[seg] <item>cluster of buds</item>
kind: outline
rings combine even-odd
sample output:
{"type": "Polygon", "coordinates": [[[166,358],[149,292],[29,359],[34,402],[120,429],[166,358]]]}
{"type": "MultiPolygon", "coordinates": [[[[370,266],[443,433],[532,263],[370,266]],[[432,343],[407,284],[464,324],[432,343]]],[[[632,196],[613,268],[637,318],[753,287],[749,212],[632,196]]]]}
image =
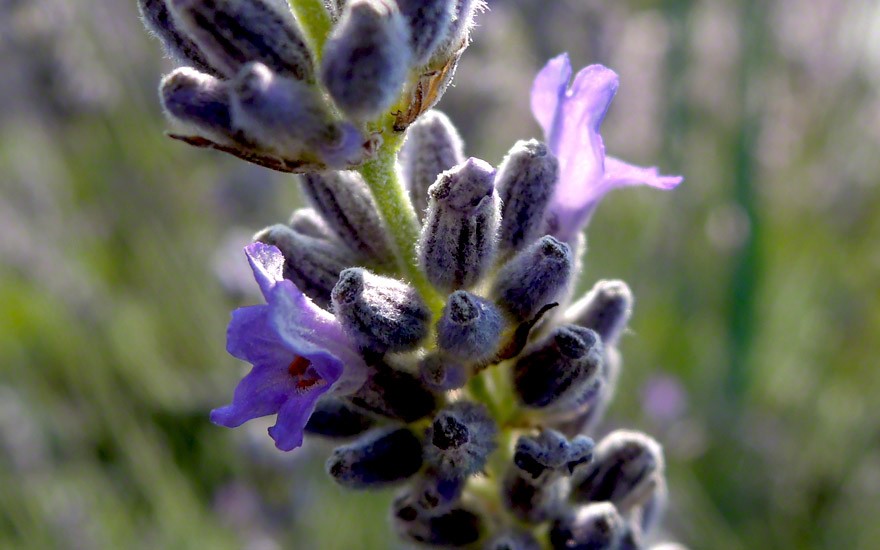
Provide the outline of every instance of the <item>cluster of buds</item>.
{"type": "Polygon", "coordinates": [[[298,172],[309,206],[295,210],[288,223],[272,225],[257,233],[245,252],[267,303],[235,310],[228,331],[227,351],[254,366],[236,388],[231,404],[211,411],[212,422],[232,428],[259,416],[278,415],[268,434],[285,452],[301,446],[305,435],[340,440],[325,469],[338,485],[357,490],[401,486],[390,512],[395,530],[405,540],[425,546],[500,549],[628,549],[648,547],[646,536],[660,514],[666,494],[661,445],[642,433],[615,430],[595,442],[590,436],[612,397],[620,368],[618,342],[631,316],[633,295],[622,281],[599,281],[583,299],[571,299],[585,249],[582,231],[603,194],[617,186],[641,184],[670,189],[682,180],[606,156],[598,129],[617,88],[617,75],[596,64],[573,75],[566,55],[555,58],[536,76],[531,107],[547,139],[517,142],[498,166],[465,155],[462,141],[449,118],[431,107],[447,87],[480,1],[353,0],[346,2],[291,1],[292,13],[267,0],[140,0],[145,21],[184,66],[163,79],[160,96],[170,117],[198,133],[184,140],[217,148],[272,168],[298,172]]]}

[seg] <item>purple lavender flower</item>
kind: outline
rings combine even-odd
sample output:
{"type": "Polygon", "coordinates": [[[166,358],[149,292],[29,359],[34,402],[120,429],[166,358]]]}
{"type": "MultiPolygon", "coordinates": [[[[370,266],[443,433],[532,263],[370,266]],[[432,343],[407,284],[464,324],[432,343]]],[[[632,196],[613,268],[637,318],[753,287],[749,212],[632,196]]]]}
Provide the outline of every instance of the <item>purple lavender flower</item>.
{"type": "Polygon", "coordinates": [[[663,189],[675,188],[684,178],[678,176],[661,176],[656,168],[635,166],[606,155],[599,129],[619,85],[618,75],[602,65],[591,65],[577,72],[569,88],[572,72],[568,54],[562,54],[550,60],[534,79],[531,95],[531,110],[545,132],[546,140],[552,151],[558,158],[560,166],[560,178],[548,210],[553,235],[562,240],[571,241],[586,224],[595,208],[605,194],[618,187],[634,185],[647,185],[663,189]]]}
{"type": "Polygon", "coordinates": [[[268,431],[279,449],[288,451],[300,446],[303,440],[303,430],[319,398],[326,393],[347,394],[359,388],[366,379],[366,367],[333,315],[317,306],[290,281],[282,278],[284,258],[276,247],[257,242],[247,246],[245,250],[256,280],[267,302],[263,305],[248,306],[234,311],[227,332],[227,351],[232,355],[253,364],[253,369],[241,381],[235,390],[232,403],[212,411],[211,422],[228,427],[236,427],[251,419],[277,413],[277,422],[268,431]]]}

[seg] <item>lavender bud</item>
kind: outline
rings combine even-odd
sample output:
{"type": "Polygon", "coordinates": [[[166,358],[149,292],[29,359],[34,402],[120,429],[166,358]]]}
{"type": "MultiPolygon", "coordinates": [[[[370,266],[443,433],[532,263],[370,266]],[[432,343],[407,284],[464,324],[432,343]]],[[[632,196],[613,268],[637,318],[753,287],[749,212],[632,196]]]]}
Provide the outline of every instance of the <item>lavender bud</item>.
{"type": "Polygon", "coordinates": [[[579,397],[575,406],[576,412],[573,417],[565,421],[564,427],[559,428],[564,432],[573,434],[591,432],[602,418],[607,407],[614,395],[621,366],[620,352],[615,348],[609,348],[605,347],[602,364],[601,374],[579,397]]]}
{"type": "Polygon", "coordinates": [[[386,0],[353,0],[347,4],[342,16],[325,45],[321,69],[321,78],[337,106],[350,117],[357,120],[364,120],[377,116],[392,105],[399,95],[406,78],[412,54],[409,44],[409,32],[395,3],[386,0]]]}
{"type": "Polygon", "coordinates": [[[319,400],[305,427],[307,433],[333,438],[344,438],[359,435],[373,426],[373,420],[353,408],[340,399],[331,397],[326,397],[319,400]]]}
{"type": "Polygon", "coordinates": [[[522,471],[512,467],[503,478],[502,487],[502,496],[505,507],[515,516],[522,521],[532,523],[540,523],[559,514],[563,506],[566,493],[565,479],[555,476],[551,476],[543,483],[535,481],[522,471]]]}
{"type": "Polygon", "coordinates": [[[470,286],[477,282],[491,265],[495,250],[499,205],[498,196],[493,187],[494,169],[483,161],[471,158],[462,164],[440,175],[437,180],[429,189],[429,206],[419,243],[419,262],[428,278],[439,290],[450,291],[470,286]]]}
{"type": "Polygon", "coordinates": [[[377,263],[387,262],[392,256],[387,234],[370,191],[363,179],[355,171],[308,173],[301,180],[303,189],[310,202],[340,239],[344,243],[362,257],[377,263]]]}
{"type": "Polygon", "coordinates": [[[510,530],[501,533],[490,540],[483,549],[488,550],[541,550],[541,546],[530,532],[517,530],[516,531],[510,530]]]}
{"type": "Polygon", "coordinates": [[[430,110],[417,119],[407,130],[406,139],[400,153],[400,161],[412,204],[419,217],[420,221],[424,221],[428,206],[428,190],[440,174],[464,162],[464,145],[455,127],[446,115],[436,110],[430,110]]]}
{"type": "Polygon", "coordinates": [[[572,274],[574,261],[569,246],[553,237],[548,235],[521,251],[500,269],[493,286],[491,294],[498,304],[518,321],[525,321],[532,317],[545,305],[552,302],[566,291],[572,274]]]}
{"type": "Polygon", "coordinates": [[[432,414],[437,408],[436,397],[422,383],[419,379],[405,372],[393,368],[380,362],[361,388],[349,397],[352,404],[364,410],[390,418],[409,423],[432,414]]]}
{"type": "Polygon", "coordinates": [[[535,349],[518,359],[514,367],[514,385],[519,398],[527,407],[556,410],[566,407],[576,400],[594,381],[599,374],[602,361],[602,345],[596,333],[591,330],[573,325],[565,325],[555,329],[551,335],[535,349]]]}
{"type": "Polygon", "coordinates": [[[300,234],[310,237],[332,241],[336,240],[336,236],[318,212],[311,208],[301,208],[295,210],[292,214],[288,224],[291,229],[300,234]]]}
{"type": "Polygon", "coordinates": [[[410,29],[410,43],[413,54],[413,64],[421,65],[428,61],[436,48],[445,37],[453,15],[454,3],[449,0],[396,0],[403,17],[410,29]]]}
{"type": "Polygon", "coordinates": [[[495,356],[504,323],[501,315],[493,303],[465,291],[456,291],[449,297],[441,318],[437,324],[437,342],[440,349],[451,357],[473,363],[480,363],[495,356]]]}
{"type": "Polygon", "coordinates": [[[477,541],[483,528],[483,521],[477,514],[464,508],[455,508],[445,513],[437,515],[422,514],[412,502],[411,496],[407,493],[398,497],[392,504],[393,523],[399,535],[403,538],[418,543],[432,546],[451,547],[464,547],[477,541]]]}
{"type": "Polygon", "coordinates": [[[427,433],[428,442],[425,447],[426,461],[434,467],[440,475],[446,478],[465,478],[482,470],[488,457],[497,445],[496,440],[497,427],[484,406],[466,401],[459,401],[445,408],[438,413],[427,433]]]}
{"type": "Polygon", "coordinates": [[[254,240],[278,247],[285,259],[283,274],[284,278],[289,279],[304,293],[322,308],[328,308],[331,302],[331,293],[338,280],[340,272],[353,263],[350,252],[332,242],[299,234],[283,224],[278,224],[269,227],[256,234],[254,240]]]}
{"type": "Polygon", "coordinates": [[[461,478],[445,478],[430,469],[415,480],[409,490],[412,504],[424,515],[439,515],[448,512],[459,499],[464,488],[466,480],[461,478]]]}
{"type": "Polygon", "coordinates": [[[469,369],[460,363],[448,357],[442,355],[434,354],[426,357],[420,362],[419,367],[421,378],[428,387],[436,391],[444,391],[462,388],[467,382],[469,374],[469,369]]]}
{"type": "Polygon", "coordinates": [[[308,47],[290,14],[284,14],[265,0],[169,0],[181,26],[198,45],[210,62],[227,76],[232,77],[248,62],[257,61],[264,63],[276,73],[307,81],[314,80],[314,67],[308,47]]]}
{"type": "Polygon", "coordinates": [[[361,349],[378,353],[402,351],[414,348],[429,332],[430,311],[415,289],[397,280],[379,276],[360,268],[350,268],[341,272],[338,281],[331,294],[334,312],[348,335],[361,349]]]}
{"type": "Polygon", "coordinates": [[[435,58],[452,56],[468,45],[470,31],[474,25],[474,19],[477,12],[485,10],[485,2],[482,0],[457,0],[453,15],[453,19],[447,30],[446,36],[435,51],[435,58]]]}
{"type": "Polygon", "coordinates": [[[233,133],[230,114],[229,93],[227,83],[208,74],[201,73],[191,68],[182,66],[163,78],[160,87],[160,97],[163,108],[170,117],[194,128],[201,133],[207,134],[222,141],[229,141],[233,133]]]}
{"type": "Polygon", "coordinates": [[[422,452],[420,439],[407,428],[385,428],[370,432],[351,444],[335,449],[326,464],[326,470],[335,481],[346,488],[359,489],[380,487],[402,481],[410,477],[420,470],[422,465],[422,452]]]}
{"type": "Polygon", "coordinates": [[[255,62],[244,65],[232,82],[232,115],[234,125],[254,140],[282,155],[295,157],[307,148],[313,148],[322,143],[334,143],[341,138],[339,127],[331,118],[321,97],[313,87],[301,81],[280,76],[263,63],[255,62]]]}
{"type": "Polygon", "coordinates": [[[558,160],[549,150],[546,145],[536,140],[517,142],[500,165],[496,179],[496,184],[502,204],[502,218],[499,233],[499,249],[505,253],[518,251],[538,238],[543,227],[545,210],[553,193],[558,175],[558,160]]]}
{"type": "Polygon", "coordinates": [[[598,443],[595,452],[595,461],[584,471],[582,476],[574,486],[573,497],[579,502],[589,502],[610,501],[623,510],[627,509],[646,500],[657,486],[656,476],[661,476],[664,467],[662,449],[656,441],[642,433],[619,430],[609,434],[598,443]]]}
{"type": "Polygon", "coordinates": [[[593,441],[585,436],[577,436],[569,442],[564,435],[554,430],[544,429],[537,437],[521,436],[517,441],[514,453],[514,465],[537,482],[552,476],[552,474],[571,475],[579,468],[590,462],[592,458],[594,445],[593,441]]]}
{"type": "Polygon", "coordinates": [[[589,293],[570,307],[565,314],[565,318],[570,322],[596,331],[607,347],[615,346],[621,334],[626,327],[632,313],[633,301],[632,293],[625,282],[618,280],[599,280],[589,293]]]}
{"type": "Polygon", "coordinates": [[[204,54],[199,48],[178,26],[173,17],[165,0],[138,0],[139,9],[144,24],[150,32],[160,39],[169,55],[181,64],[190,65],[202,72],[215,76],[219,76],[218,72],[209,64],[204,54]]]}
{"type": "Polygon", "coordinates": [[[550,533],[550,542],[553,549],[558,550],[617,550],[627,531],[625,523],[622,517],[611,503],[604,502],[578,507],[553,523],[550,533]]]}

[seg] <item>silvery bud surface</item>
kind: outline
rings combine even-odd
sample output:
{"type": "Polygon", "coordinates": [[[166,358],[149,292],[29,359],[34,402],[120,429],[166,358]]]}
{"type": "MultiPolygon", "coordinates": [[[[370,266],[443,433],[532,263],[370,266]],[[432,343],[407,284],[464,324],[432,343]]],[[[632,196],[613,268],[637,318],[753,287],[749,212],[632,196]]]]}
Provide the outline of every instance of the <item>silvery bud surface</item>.
{"type": "Polygon", "coordinates": [[[291,14],[283,12],[266,0],[168,0],[182,28],[195,42],[211,64],[228,77],[232,77],[248,62],[262,62],[278,74],[306,81],[314,81],[314,68],[309,50],[291,14]]]}
{"type": "Polygon", "coordinates": [[[466,291],[455,291],[448,299],[437,325],[437,343],[439,348],[449,356],[468,363],[479,363],[490,359],[496,355],[500,338],[506,323],[494,303],[466,291]]]}
{"type": "Polygon", "coordinates": [[[422,450],[419,438],[410,429],[389,427],[369,432],[353,443],[335,449],[326,463],[326,470],[335,481],[345,487],[353,489],[366,489],[387,486],[404,481],[419,471],[422,466],[422,450]]]}
{"type": "Polygon", "coordinates": [[[285,278],[290,280],[317,304],[326,309],[330,307],[331,293],[339,278],[339,273],[353,263],[351,252],[328,240],[302,235],[282,224],[276,224],[265,229],[255,235],[254,240],[278,247],[285,259],[283,273],[285,278]]]}
{"type": "Polygon", "coordinates": [[[513,370],[515,391],[524,405],[531,408],[554,410],[571,406],[599,375],[602,363],[602,344],[598,336],[594,331],[573,325],[566,325],[557,328],[543,341],[518,359],[513,370]]]}
{"type": "Polygon", "coordinates": [[[336,235],[330,228],[322,216],[314,208],[297,208],[291,215],[288,225],[291,229],[300,234],[315,238],[333,241],[337,239],[336,235]]]}
{"type": "Polygon", "coordinates": [[[569,476],[592,460],[594,444],[590,438],[580,435],[569,440],[562,433],[549,429],[544,429],[536,436],[523,435],[517,441],[514,453],[514,465],[534,480],[540,481],[554,473],[569,476]]]}
{"type": "Polygon", "coordinates": [[[332,438],[346,438],[359,435],[371,428],[374,424],[373,420],[339,398],[327,397],[319,400],[305,427],[305,433],[332,438]]]}
{"type": "Polygon", "coordinates": [[[348,397],[349,401],[357,407],[374,414],[409,423],[420,419],[434,413],[437,407],[436,396],[423,384],[420,379],[406,372],[401,371],[383,363],[377,363],[374,367],[363,386],[353,394],[348,397]]]}
{"type": "Polygon", "coordinates": [[[429,205],[419,243],[419,262],[429,281],[440,290],[451,291],[473,285],[487,272],[494,258],[500,203],[493,184],[495,171],[489,164],[478,159],[470,158],[462,164],[441,174],[429,190],[429,205]]]}
{"type": "Polygon", "coordinates": [[[616,345],[632,314],[634,299],[631,291],[625,281],[615,280],[600,280],[594,286],[590,292],[571,306],[565,313],[565,321],[595,330],[600,336],[604,344],[609,347],[616,345]]]}
{"type": "Polygon", "coordinates": [[[428,206],[428,190],[440,174],[464,162],[464,144],[456,128],[445,114],[436,110],[429,110],[415,121],[407,130],[406,139],[400,153],[401,166],[412,204],[420,220],[424,221],[428,206]]]}
{"type": "Polygon", "coordinates": [[[632,431],[618,430],[607,435],[597,445],[595,451],[595,459],[591,465],[585,469],[574,485],[572,496],[576,500],[582,502],[610,501],[622,510],[626,510],[647,500],[658,485],[657,476],[663,476],[664,462],[661,447],[655,440],[644,434],[632,431]]]}
{"type": "Polygon", "coordinates": [[[605,502],[582,506],[570,511],[553,523],[550,532],[550,539],[551,547],[555,550],[617,550],[626,535],[627,529],[625,522],[613,504],[605,502]]]}
{"type": "Polygon", "coordinates": [[[171,118],[194,128],[199,132],[209,135],[221,141],[231,141],[234,132],[231,121],[229,89],[227,82],[210,75],[188,67],[183,67],[175,70],[163,78],[160,84],[160,98],[163,109],[171,118]]]}
{"type": "Polygon", "coordinates": [[[555,187],[559,172],[559,162],[546,145],[536,140],[518,141],[507,155],[499,167],[495,182],[502,204],[502,217],[499,232],[499,250],[503,253],[515,252],[530,244],[541,236],[544,225],[544,215],[555,187]]]}
{"type": "Polygon", "coordinates": [[[447,478],[465,478],[482,470],[489,455],[496,447],[497,426],[483,405],[465,401],[459,401],[441,410],[435,417],[427,433],[427,443],[425,447],[425,460],[434,467],[440,476],[447,478]]]}
{"type": "Polygon", "coordinates": [[[502,309],[518,321],[527,321],[546,305],[553,302],[565,294],[571,279],[574,263],[572,252],[568,245],[551,236],[545,236],[520,252],[510,260],[499,270],[490,294],[502,309]]]}
{"type": "Polygon", "coordinates": [[[484,550],[541,550],[541,545],[530,532],[523,530],[518,530],[510,529],[493,537],[484,545],[484,550]]]}
{"type": "Polygon", "coordinates": [[[406,493],[397,497],[392,504],[392,522],[399,536],[406,540],[429,546],[450,547],[465,547],[478,541],[484,526],[484,522],[480,516],[473,511],[463,507],[457,507],[439,515],[424,514],[412,503],[410,494],[406,493]]]}
{"type": "Polygon", "coordinates": [[[410,44],[413,54],[413,64],[418,65],[426,63],[442,40],[446,38],[448,29],[453,17],[454,2],[447,0],[396,0],[402,15],[410,30],[410,44]]]}
{"type": "Polygon", "coordinates": [[[333,120],[317,90],[304,82],[279,75],[262,62],[251,62],[242,67],[231,83],[232,123],[244,134],[264,147],[271,149],[282,156],[295,157],[307,149],[314,149],[322,143],[335,143],[343,139],[339,125],[333,120]]]}
{"type": "Polygon", "coordinates": [[[370,190],[360,175],[351,171],[308,173],[301,178],[302,188],[308,200],[344,244],[358,253],[360,257],[380,264],[388,261],[393,257],[391,251],[387,232],[378,211],[370,190]]]}
{"type": "Polygon", "coordinates": [[[445,38],[441,42],[435,50],[434,58],[441,57],[449,57],[454,55],[467,46],[470,40],[470,32],[474,25],[474,20],[477,13],[485,9],[486,3],[482,0],[456,0],[453,12],[453,18],[447,30],[445,38]]]}
{"type": "Polygon", "coordinates": [[[400,94],[407,76],[412,54],[409,42],[409,32],[396,4],[389,0],[354,0],[347,2],[342,16],[325,44],[321,68],[321,79],[337,106],[349,117],[356,120],[366,120],[374,117],[391,107],[400,94]]]}
{"type": "Polygon", "coordinates": [[[196,43],[182,31],[172,14],[166,0],[137,0],[142,19],[147,29],[161,41],[167,52],[174,60],[181,64],[191,66],[203,73],[220,76],[219,72],[210,65],[204,54],[196,43]]]}
{"type": "Polygon", "coordinates": [[[344,330],[360,349],[365,351],[380,353],[411,350],[429,334],[430,311],[415,289],[398,280],[376,275],[361,268],[350,268],[341,272],[338,281],[331,294],[333,309],[344,330]]]}

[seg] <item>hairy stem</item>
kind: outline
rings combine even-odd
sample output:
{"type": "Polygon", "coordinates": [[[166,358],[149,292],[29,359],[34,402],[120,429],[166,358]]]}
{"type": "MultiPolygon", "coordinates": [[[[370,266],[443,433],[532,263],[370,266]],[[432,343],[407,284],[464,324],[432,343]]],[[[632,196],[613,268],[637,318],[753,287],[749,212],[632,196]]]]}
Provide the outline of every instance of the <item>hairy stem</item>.
{"type": "Polygon", "coordinates": [[[419,292],[437,319],[440,315],[443,305],[443,300],[418,267],[417,263],[416,246],[420,231],[416,215],[398,174],[396,164],[397,154],[403,141],[404,134],[388,129],[383,134],[383,141],[374,158],[365,163],[359,170],[370,189],[377,204],[380,213],[391,235],[401,273],[419,292]]]}
{"type": "Polygon", "coordinates": [[[332,24],[328,13],[323,3],[319,0],[288,0],[289,4],[315,55],[317,61],[320,61],[326,40],[331,30],[332,24]]]}

